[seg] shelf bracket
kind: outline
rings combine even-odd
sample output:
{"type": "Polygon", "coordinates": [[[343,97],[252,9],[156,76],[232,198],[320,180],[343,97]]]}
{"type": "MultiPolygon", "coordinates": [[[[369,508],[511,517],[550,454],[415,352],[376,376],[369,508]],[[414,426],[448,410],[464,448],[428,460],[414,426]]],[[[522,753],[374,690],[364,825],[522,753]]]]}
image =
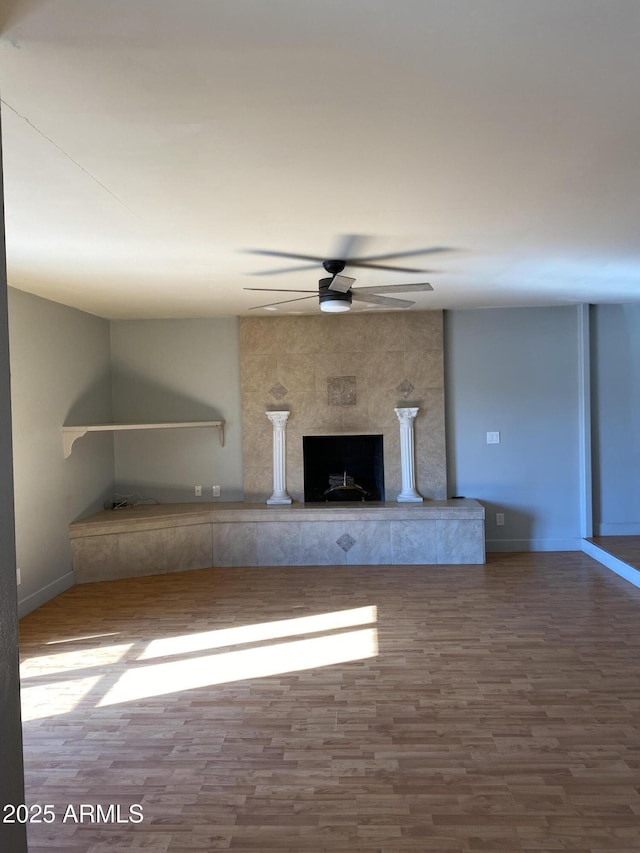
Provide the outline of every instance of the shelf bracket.
{"type": "Polygon", "coordinates": [[[82,437],[86,434],[87,429],[81,427],[74,429],[66,427],[63,432],[63,443],[64,457],[65,459],[69,458],[74,444],[77,439],[82,437]]]}

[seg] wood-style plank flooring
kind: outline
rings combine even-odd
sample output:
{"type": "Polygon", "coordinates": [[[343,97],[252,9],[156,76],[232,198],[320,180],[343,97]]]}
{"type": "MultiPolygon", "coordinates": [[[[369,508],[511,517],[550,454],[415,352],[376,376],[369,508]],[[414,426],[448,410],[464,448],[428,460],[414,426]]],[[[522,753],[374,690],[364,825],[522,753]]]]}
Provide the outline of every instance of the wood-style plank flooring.
{"type": "Polygon", "coordinates": [[[494,555],[486,566],[214,569],[75,587],[21,621],[27,802],[56,807],[54,823],[28,825],[30,853],[100,853],[107,850],[146,853],[194,853],[198,851],[400,853],[404,851],[530,853],[639,853],[640,833],[640,591],[580,553],[494,555]],[[80,805],[103,807],[108,823],[77,822],[80,805]],[[128,823],[131,804],[142,804],[144,820],[128,823]]]}
{"type": "Polygon", "coordinates": [[[620,536],[594,536],[589,540],[612,555],[625,562],[636,569],[640,569],[640,536],[630,535],[622,535],[620,536]]]}

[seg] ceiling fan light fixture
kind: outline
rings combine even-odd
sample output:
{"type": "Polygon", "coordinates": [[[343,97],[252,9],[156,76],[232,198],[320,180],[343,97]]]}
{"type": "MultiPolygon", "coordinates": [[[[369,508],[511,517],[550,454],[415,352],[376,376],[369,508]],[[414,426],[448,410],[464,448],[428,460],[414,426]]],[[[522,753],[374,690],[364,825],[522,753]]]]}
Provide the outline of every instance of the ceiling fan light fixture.
{"type": "Polygon", "coordinates": [[[332,300],[330,301],[325,301],[320,303],[320,308],[323,312],[332,313],[341,313],[348,312],[351,307],[351,303],[341,300],[332,300]]]}
{"type": "Polygon", "coordinates": [[[321,279],[319,283],[319,302],[320,308],[323,312],[332,313],[342,313],[350,310],[352,301],[352,294],[350,290],[346,292],[342,292],[338,290],[331,290],[329,286],[333,282],[333,277],[321,279]]]}

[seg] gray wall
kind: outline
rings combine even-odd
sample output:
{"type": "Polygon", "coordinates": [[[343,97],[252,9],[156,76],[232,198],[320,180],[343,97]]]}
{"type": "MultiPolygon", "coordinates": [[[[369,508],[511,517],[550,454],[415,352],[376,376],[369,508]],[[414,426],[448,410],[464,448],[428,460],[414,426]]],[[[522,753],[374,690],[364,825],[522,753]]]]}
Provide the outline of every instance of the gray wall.
{"type": "Polygon", "coordinates": [[[238,325],[237,318],[213,318],[209,319],[118,321],[111,322],[111,337],[114,419],[121,422],[225,420],[225,446],[221,448],[217,429],[162,430],[118,433],[115,438],[116,491],[123,494],[135,494],[162,501],[213,501],[212,485],[221,485],[221,501],[242,500],[241,420],[238,325]],[[195,498],[194,485],[202,485],[202,498],[195,498]]]}
{"type": "Polygon", "coordinates": [[[111,418],[109,323],[94,316],[9,288],[9,334],[12,381],[13,437],[17,560],[22,579],[19,594],[21,615],[35,608],[73,584],[67,524],[79,517],[100,510],[113,488],[113,440],[111,434],[90,434],[76,441],[69,459],[63,458],[61,425],[108,422],[111,418]]]}
{"type": "MultiPolygon", "coordinates": [[[[2,521],[0,525],[0,805],[24,803],[24,783],[18,661],[18,630],[13,498],[10,379],[8,335],[7,298],[1,156],[0,151],[0,517],[2,521]]],[[[0,848],[15,853],[26,853],[27,847],[25,826],[18,824],[0,824],[0,848]]]]}
{"type": "Polygon", "coordinates": [[[592,369],[592,418],[594,533],[598,535],[640,535],[640,304],[593,306],[591,310],[592,369]]]}
{"type": "Polygon", "coordinates": [[[551,550],[580,548],[579,501],[577,309],[573,307],[464,310],[445,312],[445,377],[450,495],[473,497],[483,502],[487,511],[486,528],[487,550],[551,550]],[[486,445],[486,432],[500,431],[501,444],[486,445]],[[505,512],[505,526],[496,527],[496,512],[505,512]]]}

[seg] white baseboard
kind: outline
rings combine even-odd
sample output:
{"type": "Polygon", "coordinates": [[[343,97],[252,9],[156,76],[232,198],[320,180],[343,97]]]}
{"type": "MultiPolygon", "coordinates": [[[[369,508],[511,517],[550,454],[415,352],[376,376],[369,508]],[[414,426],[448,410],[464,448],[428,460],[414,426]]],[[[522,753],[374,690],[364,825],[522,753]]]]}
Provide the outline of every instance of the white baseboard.
{"type": "Polygon", "coordinates": [[[490,539],[486,540],[486,552],[524,552],[547,551],[578,551],[582,550],[581,540],[578,538],[560,538],[558,539],[512,539],[508,540],[498,539],[492,540],[490,539]]]}
{"type": "Polygon", "coordinates": [[[591,542],[586,540],[582,540],[582,549],[583,552],[637,587],[640,587],[640,572],[628,564],[591,542]]]}
{"type": "Polygon", "coordinates": [[[20,619],[76,584],[73,572],[69,572],[60,578],[49,584],[37,591],[18,601],[18,615],[20,619]]]}
{"type": "Polygon", "coordinates": [[[629,522],[625,523],[602,523],[594,525],[594,535],[599,536],[613,536],[636,535],[640,535],[640,523],[634,522],[629,522]]]}

